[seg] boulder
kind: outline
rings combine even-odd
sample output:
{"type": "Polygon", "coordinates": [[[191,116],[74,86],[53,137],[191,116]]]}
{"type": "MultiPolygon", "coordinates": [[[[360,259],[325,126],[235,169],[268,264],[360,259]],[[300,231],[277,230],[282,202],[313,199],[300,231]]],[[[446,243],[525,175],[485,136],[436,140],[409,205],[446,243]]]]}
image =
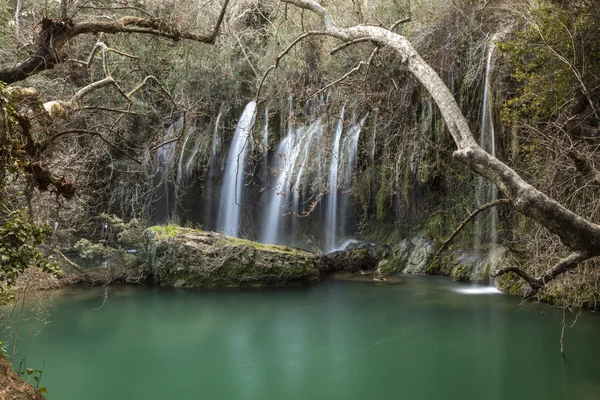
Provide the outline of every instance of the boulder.
{"type": "Polygon", "coordinates": [[[144,251],[146,259],[145,272],[153,278],[154,282],[163,286],[186,287],[227,287],[295,285],[319,280],[318,260],[314,254],[299,249],[282,246],[261,244],[247,240],[229,237],[222,234],[169,225],[151,227],[144,232],[144,251]]]}
{"type": "Polygon", "coordinates": [[[392,247],[387,244],[365,241],[357,241],[349,244],[345,249],[322,255],[320,261],[320,269],[322,273],[341,272],[351,272],[372,271],[377,267],[381,260],[385,259],[390,256],[392,247]]]}
{"type": "Polygon", "coordinates": [[[377,273],[384,275],[403,272],[413,274],[422,274],[427,273],[427,266],[434,252],[434,244],[428,239],[422,237],[406,238],[400,242],[391,249],[391,254],[389,258],[381,261],[376,270],[377,273]]]}

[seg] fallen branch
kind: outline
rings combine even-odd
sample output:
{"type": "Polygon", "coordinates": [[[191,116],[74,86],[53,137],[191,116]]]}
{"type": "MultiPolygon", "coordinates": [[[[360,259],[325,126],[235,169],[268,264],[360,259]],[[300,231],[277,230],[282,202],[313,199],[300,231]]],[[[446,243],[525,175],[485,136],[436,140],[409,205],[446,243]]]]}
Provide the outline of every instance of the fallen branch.
{"type": "Polygon", "coordinates": [[[93,280],[87,272],[77,264],[72,261],[65,256],[57,247],[54,251],[57,255],[61,256],[67,264],[83,275],[87,282],[93,283],[93,280]]]}

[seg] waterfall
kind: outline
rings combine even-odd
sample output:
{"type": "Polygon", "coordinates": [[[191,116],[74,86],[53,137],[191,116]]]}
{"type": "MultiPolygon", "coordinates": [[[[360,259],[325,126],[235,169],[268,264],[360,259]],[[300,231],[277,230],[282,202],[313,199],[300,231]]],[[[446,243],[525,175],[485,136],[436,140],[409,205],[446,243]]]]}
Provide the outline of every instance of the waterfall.
{"type": "Polygon", "coordinates": [[[264,224],[261,238],[261,242],[274,244],[293,243],[298,230],[298,217],[303,214],[302,202],[309,187],[319,190],[319,182],[311,186],[315,179],[315,175],[319,180],[320,144],[324,128],[322,119],[319,115],[319,111],[322,106],[318,101],[305,102],[303,113],[308,116],[308,123],[297,127],[292,124],[293,116],[292,102],[290,105],[287,134],[279,144],[276,151],[279,161],[273,170],[277,177],[275,185],[268,193],[268,206],[265,213],[264,224]],[[282,239],[284,223],[291,220],[282,217],[291,215],[292,235],[286,235],[286,240],[282,239]],[[308,182],[306,177],[309,170],[313,174],[308,182]],[[316,118],[311,123],[312,115],[316,118]]]}
{"type": "Polygon", "coordinates": [[[217,229],[222,230],[227,235],[237,237],[240,233],[240,208],[242,204],[243,195],[244,165],[252,128],[256,115],[256,102],[250,101],[245,108],[240,118],[232,140],[228,154],[226,166],[223,178],[218,215],[217,229]]]}
{"type": "Polygon", "coordinates": [[[203,214],[203,226],[204,230],[210,230],[215,229],[213,218],[214,213],[213,212],[213,191],[215,172],[217,168],[218,148],[220,144],[220,140],[218,135],[220,120],[225,109],[224,105],[221,105],[214,126],[212,134],[210,156],[208,171],[205,187],[202,195],[204,203],[203,206],[204,209],[203,214]]]}
{"type": "MultiPolygon", "coordinates": [[[[172,203],[171,208],[171,215],[174,220],[177,215],[177,206],[179,201],[179,197],[181,190],[183,186],[183,163],[185,154],[185,150],[187,143],[189,139],[196,130],[196,126],[191,126],[187,133],[180,151],[180,155],[177,170],[176,180],[173,205],[172,203]]],[[[184,127],[182,121],[182,130],[184,127]]],[[[187,167],[186,170],[187,173],[187,167]]]]}
{"type": "MultiPolygon", "coordinates": [[[[172,212],[176,207],[176,187],[172,194],[170,188],[173,186],[172,176],[175,165],[175,156],[177,141],[175,140],[158,148],[157,152],[158,166],[158,186],[157,190],[158,196],[157,200],[156,213],[158,221],[162,222],[166,220],[176,217],[172,212]]],[[[175,139],[183,126],[183,118],[181,118],[169,126],[163,138],[163,142],[175,139]]]]}
{"type": "Polygon", "coordinates": [[[276,154],[279,159],[278,165],[273,168],[274,174],[278,174],[276,183],[272,190],[267,192],[274,192],[274,196],[271,196],[264,220],[264,226],[262,231],[261,240],[263,243],[274,244],[279,244],[279,225],[281,217],[281,211],[286,193],[284,192],[285,188],[285,183],[288,178],[284,172],[288,163],[288,152],[291,148],[291,142],[293,138],[294,127],[292,123],[293,119],[293,105],[292,98],[290,95],[289,103],[287,135],[280,142],[276,150],[276,154]]]}
{"type": "Polygon", "coordinates": [[[299,151],[300,158],[298,162],[295,182],[293,186],[292,194],[293,212],[292,218],[293,224],[292,231],[295,236],[298,232],[298,219],[303,210],[300,209],[300,202],[303,198],[303,194],[305,187],[303,187],[304,183],[302,180],[303,176],[309,162],[309,157],[311,153],[311,149],[315,136],[321,136],[323,129],[321,117],[300,132],[304,139],[302,142],[303,146],[299,151]]]}
{"type": "Polygon", "coordinates": [[[329,172],[328,191],[328,199],[326,211],[326,227],[327,231],[326,240],[326,251],[331,251],[335,248],[337,241],[337,219],[338,173],[340,146],[340,142],[343,129],[343,123],[345,107],[345,103],[341,111],[337,124],[333,141],[331,159],[329,172]]]}
{"type": "Polygon", "coordinates": [[[341,168],[339,179],[341,188],[341,206],[339,206],[337,211],[341,218],[335,217],[339,222],[339,226],[338,230],[339,234],[343,240],[346,236],[346,226],[348,221],[352,219],[350,218],[351,211],[350,206],[352,197],[350,195],[351,189],[357,158],[359,137],[363,126],[368,115],[366,115],[357,123],[354,115],[353,115],[351,124],[343,140],[343,144],[341,148],[340,156],[341,168]]]}
{"type": "MultiPolygon", "coordinates": [[[[485,73],[485,78],[481,118],[480,146],[493,156],[496,156],[495,151],[495,135],[492,116],[492,103],[490,99],[492,61],[495,48],[493,41],[491,41],[487,52],[487,59],[485,73]]],[[[478,206],[498,199],[498,189],[496,185],[486,180],[482,176],[478,176],[477,182],[476,197],[478,206]]],[[[498,243],[497,230],[497,226],[498,216],[496,207],[493,207],[487,212],[490,217],[489,222],[489,243],[494,244],[498,243]]],[[[475,226],[475,247],[481,247],[484,235],[482,221],[478,219],[475,226]]]]}
{"type": "Polygon", "coordinates": [[[268,133],[269,125],[269,112],[268,108],[269,107],[265,108],[263,136],[262,139],[262,154],[263,164],[262,168],[264,172],[262,174],[264,177],[264,182],[268,182],[269,177],[268,170],[268,147],[269,131],[268,133]]]}
{"type": "Polygon", "coordinates": [[[278,244],[279,226],[279,221],[281,218],[281,209],[283,205],[285,194],[283,191],[285,182],[287,178],[284,172],[286,164],[286,154],[288,147],[288,142],[291,138],[289,132],[287,136],[282,140],[276,149],[277,155],[280,159],[278,167],[279,173],[275,186],[272,190],[274,192],[275,196],[270,199],[267,211],[261,240],[263,243],[274,244],[278,244]]]}
{"type": "Polygon", "coordinates": [[[286,201],[293,204],[295,194],[292,187],[290,188],[295,167],[304,144],[307,138],[304,128],[295,129],[290,127],[286,138],[284,138],[278,147],[277,152],[282,159],[279,165],[279,174],[275,188],[275,197],[272,197],[268,210],[262,240],[265,243],[278,244],[284,243],[279,237],[282,217],[285,211],[286,201]]]}

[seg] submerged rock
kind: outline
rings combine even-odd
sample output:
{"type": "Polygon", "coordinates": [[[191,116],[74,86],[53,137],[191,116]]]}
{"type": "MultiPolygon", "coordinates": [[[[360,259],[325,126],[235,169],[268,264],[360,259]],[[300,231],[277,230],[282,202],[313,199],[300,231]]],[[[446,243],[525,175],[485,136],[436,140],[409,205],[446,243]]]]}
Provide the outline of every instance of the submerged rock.
{"type": "Polygon", "coordinates": [[[144,231],[145,254],[147,259],[146,268],[157,284],[165,286],[186,287],[226,287],[291,285],[319,281],[318,261],[314,254],[301,250],[284,246],[268,245],[209,232],[174,226],[155,226],[144,231]]]}

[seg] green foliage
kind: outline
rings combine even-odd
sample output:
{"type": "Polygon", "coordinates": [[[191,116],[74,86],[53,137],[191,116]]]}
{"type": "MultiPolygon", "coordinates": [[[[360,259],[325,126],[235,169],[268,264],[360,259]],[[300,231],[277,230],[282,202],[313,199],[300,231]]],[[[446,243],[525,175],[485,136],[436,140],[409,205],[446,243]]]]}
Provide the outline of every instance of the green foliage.
{"type": "Polygon", "coordinates": [[[8,180],[15,180],[25,174],[24,170],[28,164],[26,157],[21,147],[23,146],[19,139],[13,136],[13,131],[17,126],[18,117],[11,94],[4,84],[0,83],[0,105],[2,109],[0,125],[0,291],[0,304],[4,304],[12,298],[10,291],[19,276],[29,267],[37,267],[48,273],[58,273],[58,267],[51,257],[47,256],[39,249],[52,231],[48,225],[38,225],[33,222],[31,216],[18,201],[11,201],[7,193],[8,180]]]}
{"type": "Polygon", "coordinates": [[[376,213],[377,211],[377,220],[381,222],[385,219],[387,212],[389,197],[387,190],[388,180],[388,173],[384,170],[381,177],[381,184],[377,194],[376,213]]]}
{"type": "MultiPolygon", "coordinates": [[[[38,267],[43,271],[49,273],[58,273],[58,267],[51,257],[47,257],[39,249],[51,231],[49,225],[35,225],[25,211],[19,209],[11,212],[4,216],[0,228],[0,282],[4,283],[5,287],[9,288],[13,286],[18,276],[31,266],[38,267]]],[[[9,293],[4,292],[0,299],[0,304],[7,301],[10,297],[9,293]]]]}
{"type": "Polygon", "coordinates": [[[127,222],[116,216],[112,215],[102,214],[101,219],[106,223],[109,228],[109,233],[98,242],[93,242],[84,238],[79,240],[74,247],[79,253],[80,257],[90,260],[100,258],[106,259],[120,254],[129,249],[138,249],[142,248],[142,240],[143,228],[141,223],[138,219],[134,218],[127,222]]]}
{"type": "Polygon", "coordinates": [[[546,118],[552,115],[579,91],[585,91],[583,87],[597,87],[596,78],[593,73],[600,65],[600,41],[597,36],[598,24],[593,12],[591,3],[575,1],[566,7],[540,0],[530,11],[528,22],[512,39],[498,44],[499,50],[507,55],[509,63],[514,66],[513,77],[519,85],[518,94],[506,102],[503,112],[503,122],[513,122],[518,119],[533,119],[546,118]]]}

